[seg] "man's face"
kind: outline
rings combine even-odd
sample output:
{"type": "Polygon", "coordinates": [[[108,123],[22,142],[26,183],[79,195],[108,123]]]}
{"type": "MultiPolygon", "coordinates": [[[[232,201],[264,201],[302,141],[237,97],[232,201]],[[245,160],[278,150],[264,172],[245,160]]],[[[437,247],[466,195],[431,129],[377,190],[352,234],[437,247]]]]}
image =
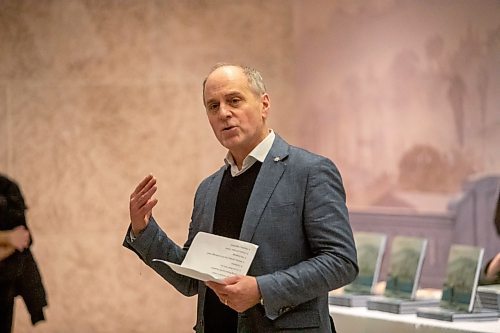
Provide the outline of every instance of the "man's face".
{"type": "Polygon", "coordinates": [[[259,97],[250,87],[247,78],[241,68],[233,66],[225,66],[217,69],[209,75],[205,85],[204,100],[208,118],[211,126],[219,142],[230,151],[235,159],[243,158],[259,143],[268,135],[268,129],[265,123],[267,117],[269,106],[269,98],[266,93],[259,97]]]}

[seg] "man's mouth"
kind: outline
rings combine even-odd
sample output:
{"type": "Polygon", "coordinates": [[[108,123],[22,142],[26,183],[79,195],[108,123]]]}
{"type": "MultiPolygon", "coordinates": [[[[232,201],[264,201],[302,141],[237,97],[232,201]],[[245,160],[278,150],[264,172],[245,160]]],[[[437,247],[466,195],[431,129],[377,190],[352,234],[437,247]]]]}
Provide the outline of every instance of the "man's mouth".
{"type": "Polygon", "coordinates": [[[226,127],[225,128],[224,126],[223,131],[227,131],[232,129],[236,127],[237,126],[228,126],[226,127]]]}

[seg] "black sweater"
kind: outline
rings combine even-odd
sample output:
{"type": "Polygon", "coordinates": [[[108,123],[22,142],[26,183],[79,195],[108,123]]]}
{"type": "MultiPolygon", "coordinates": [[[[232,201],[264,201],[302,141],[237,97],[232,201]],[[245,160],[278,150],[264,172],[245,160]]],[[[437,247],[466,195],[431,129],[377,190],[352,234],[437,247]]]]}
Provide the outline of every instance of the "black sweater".
{"type": "MultiPolygon", "coordinates": [[[[222,179],[218,194],[214,217],[213,232],[214,234],[235,239],[239,239],[242,224],[248,203],[251,194],[262,163],[257,161],[245,172],[235,177],[232,177],[229,165],[226,169],[222,179]]],[[[237,332],[238,318],[237,312],[220,302],[219,298],[211,289],[207,288],[204,307],[205,329],[205,333],[233,333],[237,332]]]]}

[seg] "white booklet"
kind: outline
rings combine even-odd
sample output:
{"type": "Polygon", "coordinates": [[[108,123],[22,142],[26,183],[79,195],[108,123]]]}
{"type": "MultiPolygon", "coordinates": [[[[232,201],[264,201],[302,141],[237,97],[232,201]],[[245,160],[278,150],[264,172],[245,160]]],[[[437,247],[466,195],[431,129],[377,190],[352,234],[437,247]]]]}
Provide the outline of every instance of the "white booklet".
{"type": "Polygon", "coordinates": [[[203,281],[212,281],[223,284],[222,280],[228,277],[238,275],[246,275],[257,251],[258,245],[243,241],[216,235],[204,232],[198,232],[195,236],[189,249],[181,265],[159,259],[152,260],[168,265],[171,269],[180,274],[203,281]]]}

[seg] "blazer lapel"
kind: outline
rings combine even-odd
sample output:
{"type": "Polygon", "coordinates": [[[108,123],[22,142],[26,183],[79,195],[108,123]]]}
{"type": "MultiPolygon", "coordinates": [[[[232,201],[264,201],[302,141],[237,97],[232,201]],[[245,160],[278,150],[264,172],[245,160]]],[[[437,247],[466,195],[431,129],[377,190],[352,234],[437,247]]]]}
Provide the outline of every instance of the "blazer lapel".
{"type": "Polygon", "coordinates": [[[265,208],[275,188],[282,176],[286,168],[286,159],[288,156],[289,145],[277,135],[272,147],[262,165],[258,175],[251,195],[248,203],[240,234],[240,240],[246,241],[250,242],[252,238],[265,208]]]}
{"type": "Polygon", "coordinates": [[[214,217],[218,194],[223,175],[226,168],[224,165],[215,175],[213,179],[210,184],[205,197],[205,203],[202,224],[200,227],[200,230],[205,232],[212,233],[213,229],[214,217]]]}

